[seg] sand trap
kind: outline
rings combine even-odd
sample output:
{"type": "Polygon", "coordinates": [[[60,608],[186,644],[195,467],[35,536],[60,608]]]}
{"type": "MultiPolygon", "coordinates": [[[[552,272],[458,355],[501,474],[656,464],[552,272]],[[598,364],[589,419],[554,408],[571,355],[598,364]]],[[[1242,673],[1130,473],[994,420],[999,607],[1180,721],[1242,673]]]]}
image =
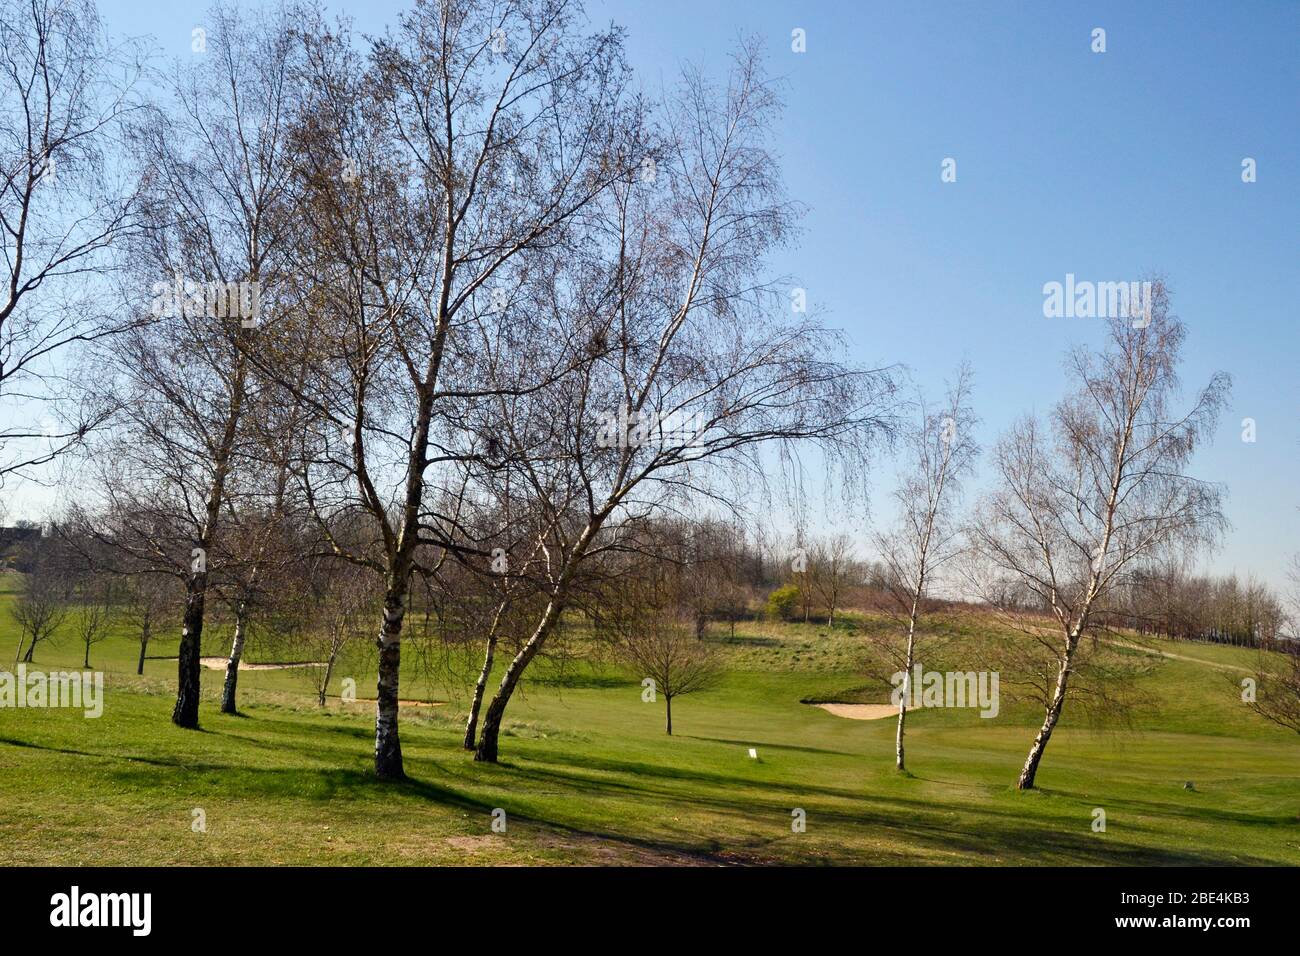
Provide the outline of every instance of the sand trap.
{"type": "MultiPolygon", "coordinates": [[[[325,666],[324,662],[269,663],[251,663],[241,660],[238,667],[239,671],[274,670],[308,667],[318,667],[325,666]]],[[[205,668],[224,671],[227,667],[228,657],[201,657],[200,662],[205,668]]]]}
{"type": "Polygon", "coordinates": [[[836,703],[822,703],[814,705],[836,716],[856,720],[873,720],[886,718],[897,715],[899,708],[890,704],[858,704],[836,703]]]}

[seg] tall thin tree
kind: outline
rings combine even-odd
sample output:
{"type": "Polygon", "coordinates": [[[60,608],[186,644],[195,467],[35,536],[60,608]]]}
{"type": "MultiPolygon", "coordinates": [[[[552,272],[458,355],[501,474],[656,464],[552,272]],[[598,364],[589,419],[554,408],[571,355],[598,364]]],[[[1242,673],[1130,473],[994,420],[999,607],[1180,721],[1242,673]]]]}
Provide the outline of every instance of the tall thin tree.
{"type": "Polygon", "coordinates": [[[973,435],[977,420],[969,405],[972,382],[972,372],[965,363],[958,371],[940,410],[931,412],[922,397],[918,402],[919,418],[905,436],[905,463],[894,496],[899,511],[894,529],[875,534],[875,546],[884,568],[884,583],[902,632],[900,641],[892,631],[887,636],[888,659],[903,673],[896,734],[896,768],[905,771],[905,726],[926,599],[943,566],[956,554],[959,531],[954,514],[962,480],[973,468],[978,451],[973,435]]]}

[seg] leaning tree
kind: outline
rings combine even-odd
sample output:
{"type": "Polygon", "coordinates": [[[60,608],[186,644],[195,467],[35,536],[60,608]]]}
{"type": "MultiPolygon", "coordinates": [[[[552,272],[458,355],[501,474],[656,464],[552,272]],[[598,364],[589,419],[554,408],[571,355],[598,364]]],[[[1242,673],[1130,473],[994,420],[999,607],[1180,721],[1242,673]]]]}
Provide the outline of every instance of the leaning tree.
{"type": "Polygon", "coordinates": [[[993,454],[998,486],[981,500],[969,530],[969,543],[977,563],[975,576],[987,601],[1003,610],[1028,640],[1037,641],[1054,659],[1054,674],[1044,696],[1045,714],[1017,782],[1018,789],[1032,789],[1043,753],[1061,717],[1073,679],[1084,661],[1085,637],[1096,637],[1111,593],[1156,560],[1215,541],[1224,526],[1221,488],[1188,472],[1195,451],[1211,433],[1231,387],[1227,374],[1216,373],[1183,410],[1178,407],[1178,364],[1187,329],[1170,310],[1169,294],[1162,282],[1155,281],[1145,312],[1109,320],[1105,347],[1095,352],[1081,347],[1070,352],[1064,370],[1073,390],[1053,408],[1047,425],[1031,417],[1018,422],[1000,440],[993,454]],[[1013,592],[1032,595],[1029,610],[1006,599],[1013,592]]]}
{"type": "Polygon", "coordinates": [[[571,371],[534,393],[499,402],[492,433],[501,436],[502,454],[527,462],[519,471],[535,511],[547,519],[538,523],[538,543],[548,557],[544,583],[546,600],[485,710],[475,759],[495,762],[504,713],[526,670],[559,628],[589,561],[621,545],[642,523],[699,500],[733,502],[755,490],[774,466],[795,460],[780,453],[798,444],[817,445],[828,472],[847,462],[851,476],[862,478],[867,451],[888,423],[893,384],[889,374],[843,365],[841,340],[806,314],[789,315],[788,286],[765,274],[764,258],[792,235],[797,209],[784,195],[769,141],[780,103],[754,49],[742,48],[722,89],[691,69],[663,113],[664,143],[633,175],[622,178],[591,207],[584,235],[535,293],[557,328],[546,340],[571,355],[571,371]],[[520,405],[546,408],[546,414],[520,415],[520,405]]]}

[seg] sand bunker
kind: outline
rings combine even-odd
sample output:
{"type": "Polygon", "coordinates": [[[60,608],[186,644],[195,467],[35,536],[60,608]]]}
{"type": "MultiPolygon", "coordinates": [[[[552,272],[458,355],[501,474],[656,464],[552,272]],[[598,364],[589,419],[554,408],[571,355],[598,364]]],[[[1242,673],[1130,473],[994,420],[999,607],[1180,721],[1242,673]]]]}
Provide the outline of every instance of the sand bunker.
{"type": "Polygon", "coordinates": [[[822,703],[814,705],[836,716],[856,720],[873,720],[886,718],[897,715],[899,708],[890,704],[859,704],[837,703],[822,703]]]}
{"type": "MultiPolygon", "coordinates": [[[[324,662],[269,663],[251,663],[241,660],[238,669],[242,671],[289,669],[293,668],[326,666],[324,662]]],[[[228,662],[227,657],[200,657],[200,663],[205,667],[216,670],[225,670],[228,662]]]]}

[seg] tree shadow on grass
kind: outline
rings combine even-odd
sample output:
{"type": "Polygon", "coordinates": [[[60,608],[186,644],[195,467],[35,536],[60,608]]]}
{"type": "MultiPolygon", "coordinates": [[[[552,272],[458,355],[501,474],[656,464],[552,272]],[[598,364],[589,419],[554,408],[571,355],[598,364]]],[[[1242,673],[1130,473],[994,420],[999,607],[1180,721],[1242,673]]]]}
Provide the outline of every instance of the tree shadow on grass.
{"type": "MultiPolygon", "coordinates": [[[[768,862],[814,862],[837,864],[894,864],[951,859],[967,863],[1174,865],[1239,865],[1277,862],[1246,856],[1124,844],[1102,835],[1068,832],[1047,819],[1036,825],[1025,821],[1022,806],[938,808],[922,799],[862,794],[845,789],[801,786],[624,761],[595,758],[530,757],[527,765],[502,764],[494,768],[523,781],[549,781],[570,792],[589,809],[593,798],[611,800],[610,815],[618,813],[617,802],[659,803],[665,811],[655,833],[627,833],[615,821],[600,826],[565,818],[564,814],[522,810],[517,801],[529,799],[525,790],[512,793],[489,775],[475,777],[476,784],[491,791],[485,798],[417,776],[396,783],[380,781],[367,769],[279,766],[262,768],[225,764],[199,764],[127,754],[105,754],[0,738],[11,745],[81,756],[114,759],[120,763],[98,772],[109,781],[145,794],[159,789],[159,770],[184,772],[194,788],[252,799],[305,800],[320,804],[339,800],[392,807],[395,796],[486,817],[497,806],[507,807],[512,820],[556,833],[709,863],[768,862]],[[835,845],[796,849],[783,845],[792,796],[806,809],[814,827],[830,826],[846,836],[835,845]],[[698,820],[674,828],[671,811],[680,806],[734,821],[719,835],[703,835],[698,820]],[[755,822],[771,819],[772,836],[756,832],[755,822]],[[691,783],[707,785],[714,793],[682,792],[691,783]],[[894,836],[900,847],[880,847],[882,833],[894,836]],[[595,778],[583,770],[619,775],[622,779],[595,778]]],[[[435,762],[413,756],[408,765],[447,773],[435,762]]],[[[1243,822],[1238,814],[1219,814],[1223,819],[1243,822]]],[[[290,754],[308,747],[275,747],[290,754]]],[[[646,827],[644,814],[631,824],[646,827]]]]}
{"type": "MultiPolygon", "coordinates": [[[[319,737],[346,737],[356,739],[373,739],[374,731],[372,726],[352,726],[340,723],[308,723],[302,720],[289,720],[268,716],[264,714],[246,715],[246,719],[255,722],[252,726],[264,727],[270,730],[279,730],[291,734],[296,737],[304,736],[319,737]]],[[[221,735],[240,740],[251,740],[255,739],[221,729],[221,735]]]]}
{"type": "Polygon", "coordinates": [[[73,756],[112,760],[122,760],[168,768],[190,770],[215,770],[228,769],[230,765],[220,764],[195,764],[183,761],[178,758],[168,759],[126,753],[89,751],[72,748],[47,745],[13,738],[0,737],[0,744],[73,756]]]}
{"type": "MultiPolygon", "coordinates": [[[[1025,823],[1024,807],[938,807],[924,800],[870,795],[824,787],[795,786],[616,761],[570,760],[569,764],[629,775],[631,780],[600,779],[554,766],[547,768],[506,766],[527,780],[540,778],[573,788],[575,795],[659,800],[665,808],[684,806],[748,821],[765,816],[784,827],[792,804],[786,797],[794,797],[819,824],[831,823],[846,833],[858,828],[867,842],[878,845],[881,833],[896,833],[905,844],[931,853],[854,850],[848,840],[842,849],[820,850],[827,863],[916,863],[923,860],[958,855],[963,863],[1123,865],[1276,865],[1276,860],[1223,853],[1126,844],[1090,832],[1086,826],[1076,835],[1045,818],[1039,824],[1025,823]],[[732,797],[685,793],[679,788],[649,783],[652,777],[781,791],[771,797],[749,792],[732,797]],[[847,809],[809,801],[809,796],[856,802],[857,806],[847,809]],[[885,859],[870,859],[870,853],[884,854],[885,859]]],[[[757,853],[777,840],[709,841],[712,854],[746,851],[757,853]]],[[[698,852],[700,833],[683,830],[683,851],[698,852]]],[[[547,819],[547,826],[568,826],[563,821],[547,819]]]]}
{"type": "Polygon", "coordinates": [[[748,748],[768,749],[816,754],[828,754],[847,757],[859,757],[859,754],[834,749],[775,743],[751,739],[745,740],[681,734],[680,738],[732,745],[748,748]]]}
{"type": "MultiPolygon", "coordinates": [[[[1134,812],[1149,816],[1171,816],[1206,822],[1228,822],[1248,825],[1283,826],[1289,825],[1296,829],[1296,835],[1300,837],[1300,816],[1294,813],[1269,816],[1207,807],[1196,807],[1165,801],[1146,800],[1126,797],[1120,799],[1106,798],[1107,806],[1119,809],[1130,809],[1134,812]]],[[[1095,801],[1099,798],[1071,791],[1043,789],[1044,794],[1056,795],[1084,802],[1095,801]]]]}

